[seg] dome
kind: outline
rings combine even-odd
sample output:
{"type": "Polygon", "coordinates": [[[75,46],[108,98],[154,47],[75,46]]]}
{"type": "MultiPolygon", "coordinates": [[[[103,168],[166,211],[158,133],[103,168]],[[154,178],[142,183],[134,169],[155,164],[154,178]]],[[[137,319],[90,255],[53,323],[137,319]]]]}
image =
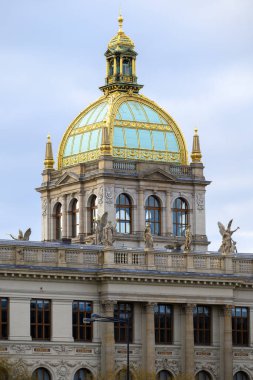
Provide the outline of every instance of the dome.
{"type": "Polygon", "coordinates": [[[58,163],[59,169],[86,162],[98,159],[100,156],[104,155],[103,146],[109,146],[109,154],[116,158],[146,161],[159,161],[170,162],[180,164],[187,164],[187,154],[186,147],[183,136],[179,128],[173,119],[168,114],[152,101],[142,95],[115,92],[100,98],[79,114],[79,116],[71,123],[63,137],[59,150],[58,163]]]}
{"type": "Polygon", "coordinates": [[[108,48],[112,50],[119,49],[123,49],[127,48],[134,49],[134,43],[131,39],[131,38],[126,35],[122,29],[123,19],[124,18],[120,15],[118,18],[119,25],[119,29],[117,34],[111,39],[108,45],[108,48]]]}

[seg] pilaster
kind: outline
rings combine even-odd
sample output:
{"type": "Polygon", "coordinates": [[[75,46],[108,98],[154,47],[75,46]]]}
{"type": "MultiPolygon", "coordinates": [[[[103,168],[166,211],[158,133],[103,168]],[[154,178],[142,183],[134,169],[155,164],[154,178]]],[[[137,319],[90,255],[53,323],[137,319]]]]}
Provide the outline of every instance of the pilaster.
{"type": "Polygon", "coordinates": [[[66,238],[67,236],[67,197],[65,194],[62,199],[62,238],[66,238]]]}
{"type": "Polygon", "coordinates": [[[142,233],[144,233],[145,227],[145,223],[144,206],[144,193],[143,189],[139,189],[138,192],[138,211],[137,209],[138,215],[138,231],[142,233]]]}
{"type": "Polygon", "coordinates": [[[25,297],[16,298],[13,297],[9,299],[9,340],[26,341],[31,340],[30,325],[30,298],[23,298],[25,297]]]}
{"type": "Polygon", "coordinates": [[[194,352],[194,336],[193,315],[193,310],[195,306],[194,304],[187,304],[184,306],[185,318],[185,368],[184,373],[188,376],[187,379],[192,380],[194,379],[194,372],[195,368],[194,361],[195,357],[194,352]]]}
{"type": "Polygon", "coordinates": [[[73,341],[72,330],[72,300],[52,300],[51,311],[52,309],[52,326],[51,341],[58,341],[71,342],[73,341]]]}
{"type": "Polygon", "coordinates": [[[172,219],[171,208],[171,195],[170,191],[166,191],[166,222],[167,220],[166,229],[166,234],[174,232],[173,231],[172,219]]]}
{"type": "Polygon", "coordinates": [[[224,380],[231,379],[233,378],[233,360],[232,339],[232,306],[230,305],[225,305],[223,309],[224,317],[224,362],[223,360],[224,368],[224,380]]]}
{"type": "Polygon", "coordinates": [[[154,310],[155,304],[153,303],[148,303],[145,305],[146,323],[146,366],[145,366],[147,374],[147,378],[148,380],[153,378],[155,371],[155,338],[154,317],[154,310]]]}
{"type": "MultiPolygon", "coordinates": [[[[115,372],[115,350],[114,327],[114,323],[107,322],[101,323],[102,327],[103,334],[102,345],[102,372],[106,377],[107,380],[114,380],[115,372]]],[[[103,308],[103,316],[114,318],[114,307],[115,301],[109,300],[105,300],[102,302],[103,308]]]]}
{"type": "Polygon", "coordinates": [[[83,243],[85,234],[84,227],[85,209],[84,199],[85,197],[85,193],[82,189],[79,194],[79,237],[81,243],[82,241],[83,243]]]}

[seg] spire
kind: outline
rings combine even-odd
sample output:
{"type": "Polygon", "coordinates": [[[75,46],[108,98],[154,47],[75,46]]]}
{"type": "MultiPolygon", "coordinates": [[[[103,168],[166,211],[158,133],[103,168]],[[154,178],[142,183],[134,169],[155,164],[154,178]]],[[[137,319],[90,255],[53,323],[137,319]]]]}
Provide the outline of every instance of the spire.
{"type": "Polygon", "coordinates": [[[53,169],[54,163],[52,147],[52,144],[51,139],[49,134],[47,137],[47,139],[46,148],[44,164],[44,168],[45,170],[49,169],[53,169]]]}
{"type": "Polygon", "coordinates": [[[195,133],[193,137],[193,141],[192,152],[191,156],[193,164],[194,163],[199,163],[201,162],[202,154],[201,154],[199,138],[198,133],[198,129],[195,129],[194,131],[195,133]]]}
{"type": "Polygon", "coordinates": [[[122,16],[121,11],[119,13],[118,21],[119,25],[119,29],[118,33],[122,33],[123,32],[122,25],[123,27],[123,22],[124,20],[122,16]]]}

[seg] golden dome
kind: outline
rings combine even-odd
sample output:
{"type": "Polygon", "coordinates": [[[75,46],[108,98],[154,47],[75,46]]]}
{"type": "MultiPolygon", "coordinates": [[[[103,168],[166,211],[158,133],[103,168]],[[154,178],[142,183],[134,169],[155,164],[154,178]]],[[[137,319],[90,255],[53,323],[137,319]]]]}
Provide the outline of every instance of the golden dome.
{"type": "Polygon", "coordinates": [[[112,50],[119,49],[126,47],[133,49],[134,49],[134,43],[131,39],[131,38],[126,35],[122,29],[123,21],[124,20],[121,14],[118,18],[119,28],[118,32],[110,41],[108,45],[108,48],[112,50]]]}
{"type": "Polygon", "coordinates": [[[64,135],[60,146],[58,158],[58,167],[59,169],[68,167],[97,159],[105,154],[109,154],[113,157],[121,159],[147,161],[159,161],[183,164],[187,164],[187,153],[185,141],[182,133],[172,117],[152,101],[140,94],[130,94],[117,91],[106,96],[102,96],[83,111],[79,115],[70,125],[64,135]]]}

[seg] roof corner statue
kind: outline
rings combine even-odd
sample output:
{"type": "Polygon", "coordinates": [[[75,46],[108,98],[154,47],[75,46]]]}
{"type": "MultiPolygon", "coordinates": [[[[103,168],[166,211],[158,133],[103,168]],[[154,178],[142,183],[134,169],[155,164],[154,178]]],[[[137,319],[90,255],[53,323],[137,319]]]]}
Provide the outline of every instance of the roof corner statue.
{"type": "Polygon", "coordinates": [[[32,231],[31,232],[31,228],[29,228],[24,232],[26,233],[21,232],[23,231],[19,229],[19,232],[17,237],[15,237],[11,234],[8,235],[14,240],[29,241],[30,236],[32,231]]]}
{"type": "Polygon", "coordinates": [[[223,254],[228,254],[237,253],[236,243],[232,238],[233,233],[237,231],[240,228],[238,227],[232,231],[231,228],[231,224],[232,226],[233,218],[228,224],[227,228],[220,222],[218,222],[218,225],[220,233],[222,236],[222,243],[219,249],[219,252],[223,254]]]}

